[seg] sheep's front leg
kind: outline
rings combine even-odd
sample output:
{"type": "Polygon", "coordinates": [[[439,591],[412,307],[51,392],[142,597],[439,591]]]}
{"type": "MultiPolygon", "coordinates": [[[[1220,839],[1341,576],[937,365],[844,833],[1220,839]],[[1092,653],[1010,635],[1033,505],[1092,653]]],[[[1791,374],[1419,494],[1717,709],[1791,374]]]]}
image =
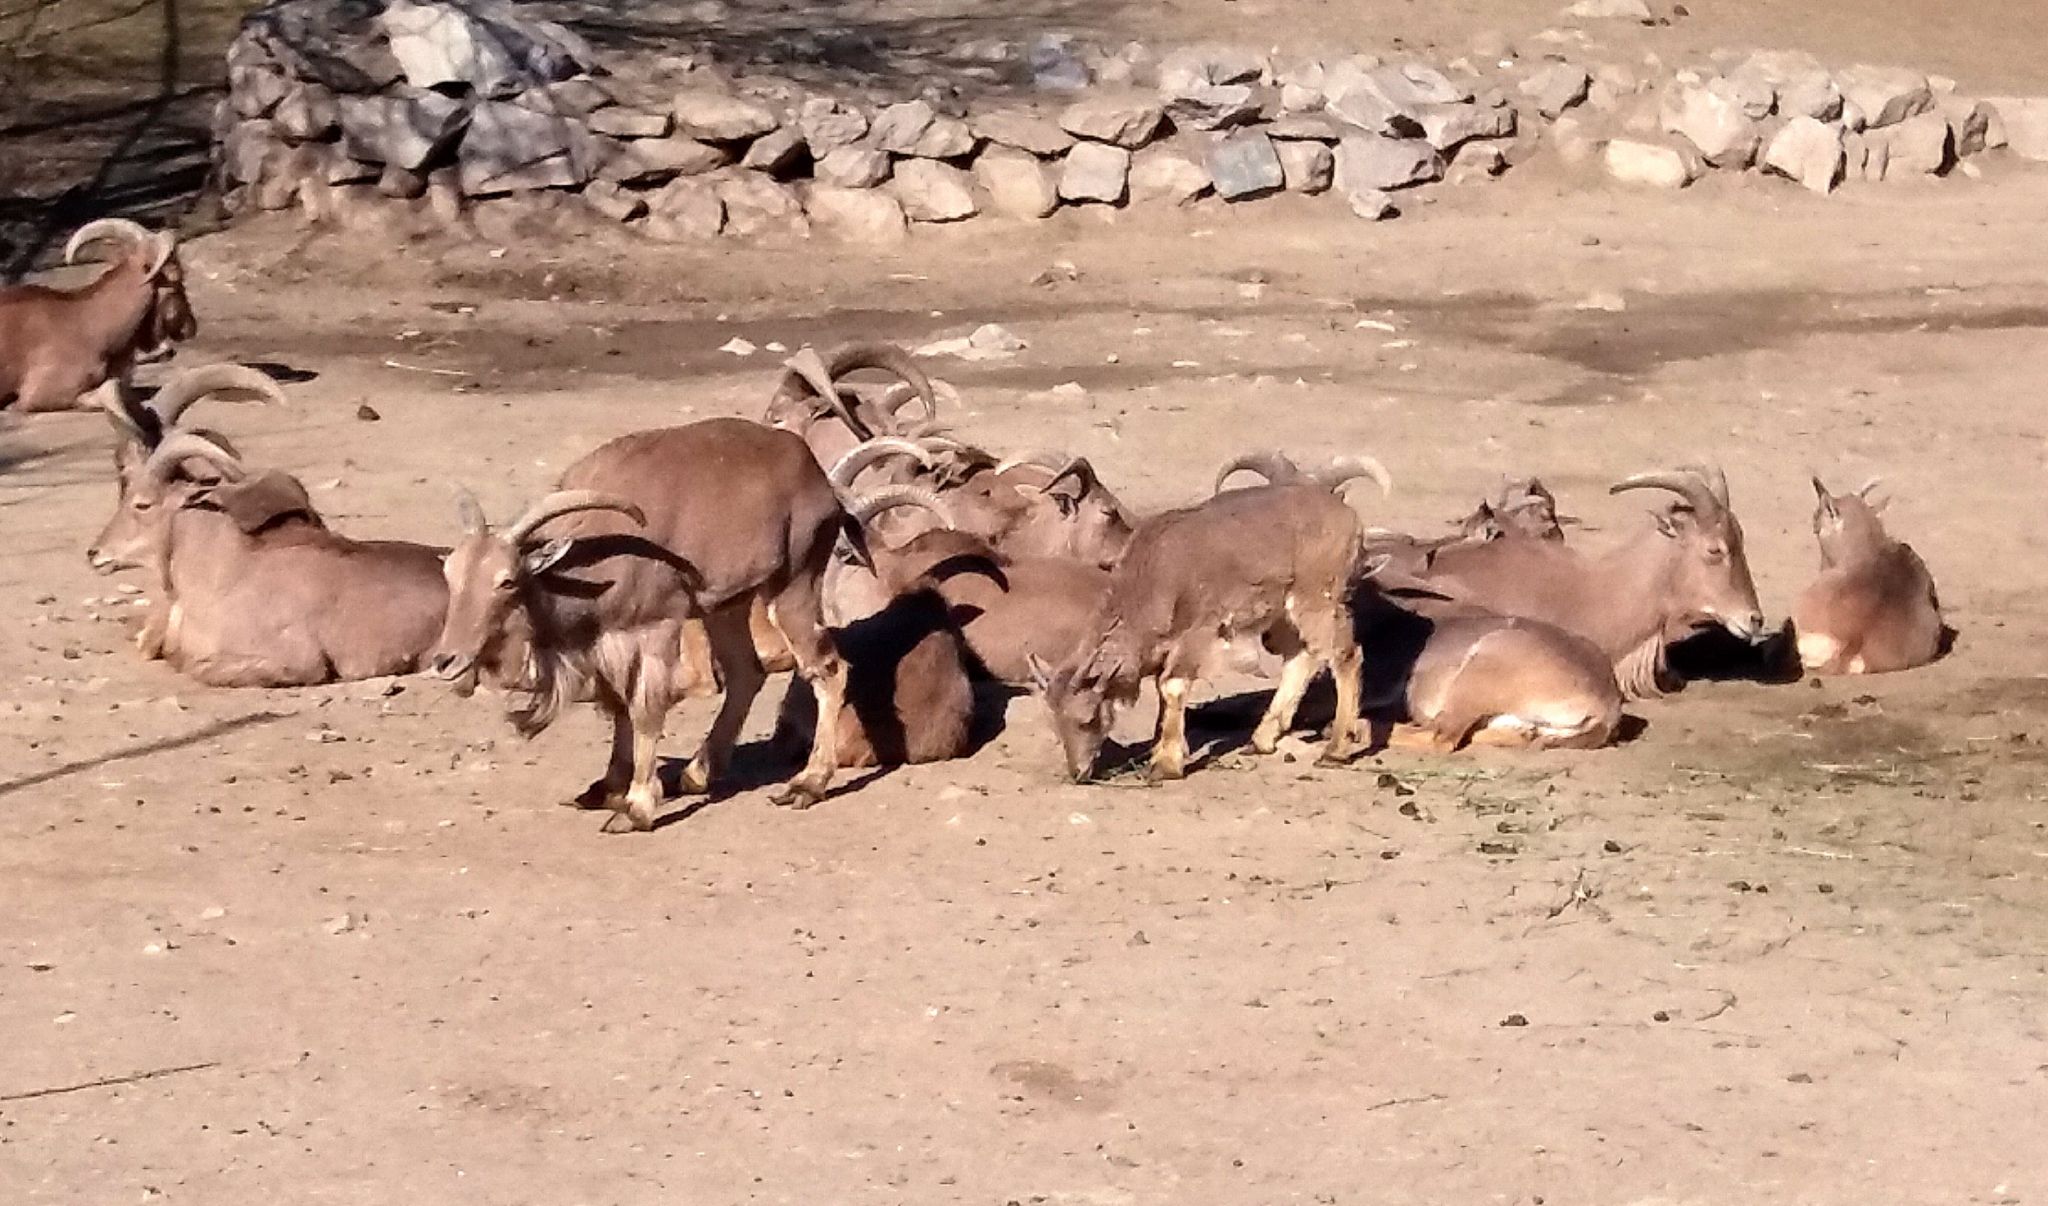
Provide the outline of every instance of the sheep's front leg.
{"type": "Polygon", "coordinates": [[[664,725],[664,709],[635,707],[630,719],[631,735],[631,779],[623,800],[624,807],[607,818],[602,830],[608,834],[651,830],[662,798],[657,772],[657,751],[664,725]]]}
{"type": "Polygon", "coordinates": [[[1161,711],[1159,731],[1149,763],[1148,776],[1153,782],[1183,779],[1189,750],[1186,735],[1186,699],[1189,683],[1187,678],[1162,674],[1158,684],[1161,711]]]}
{"type": "Polygon", "coordinates": [[[605,773],[574,798],[565,802],[566,806],[587,810],[610,807],[631,782],[634,764],[634,730],[626,709],[607,700],[606,710],[610,712],[614,727],[612,747],[605,773]]]}
{"type": "Polygon", "coordinates": [[[1298,630],[1292,624],[1278,624],[1266,633],[1267,647],[1284,659],[1275,692],[1267,710],[1252,735],[1251,744],[1255,753],[1265,755],[1275,752],[1280,739],[1290,727],[1318,663],[1306,646],[1298,630]]]}

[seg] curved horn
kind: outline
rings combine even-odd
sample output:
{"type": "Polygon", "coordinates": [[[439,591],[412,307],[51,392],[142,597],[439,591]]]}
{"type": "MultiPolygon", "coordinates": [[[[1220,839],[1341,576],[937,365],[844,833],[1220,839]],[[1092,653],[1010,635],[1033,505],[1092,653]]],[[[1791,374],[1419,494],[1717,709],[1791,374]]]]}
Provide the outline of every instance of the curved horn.
{"type": "Polygon", "coordinates": [[[903,507],[918,507],[931,511],[946,530],[955,530],[955,523],[950,511],[936,492],[926,487],[910,485],[894,485],[882,487],[853,499],[847,513],[858,523],[864,526],[876,516],[886,511],[903,507]]]}
{"type": "Polygon", "coordinates": [[[138,410],[130,401],[125,380],[113,389],[102,391],[100,397],[102,407],[119,437],[136,443],[147,449],[152,449],[160,442],[163,430],[160,424],[154,432],[147,429],[138,410]]]}
{"type": "Polygon", "coordinates": [[[1350,481],[1362,477],[1371,479],[1380,489],[1384,498],[1390,496],[1393,488],[1392,476],[1378,460],[1368,456],[1352,455],[1333,458],[1327,466],[1310,475],[1317,483],[1334,492],[1340,491],[1350,481]]]}
{"type": "MultiPolygon", "coordinates": [[[[159,245],[157,236],[138,223],[128,219],[116,218],[101,218],[87,223],[72,234],[65,247],[64,262],[68,265],[76,262],[77,253],[90,243],[103,239],[117,239],[139,244],[144,243],[159,245]]],[[[168,248],[162,249],[162,257],[168,259],[168,248]]],[[[155,267],[161,268],[161,258],[155,267]]]]}
{"type": "Polygon", "coordinates": [[[1694,463],[1679,466],[1679,471],[1697,475],[1705,484],[1724,510],[1732,507],[1726,474],[1717,466],[1710,466],[1694,463]]]}
{"type": "Polygon", "coordinates": [[[825,402],[836,416],[863,441],[873,439],[875,434],[870,425],[851,408],[840,394],[828,365],[814,348],[805,346],[784,362],[785,374],[770,404],[771,413],[779,403],[800,401],[807,397],[815,397],[825,402]]]}
{"type": "Polygon", "coordinates": [[[153,278],[159,274],[176,249],[177,237],[172,231],[164,230],[156,233],[155,240],[157,250],[155,258],[152,262],[148,275],[153,278]]]}
{"type": "Polygon", "coordinates": [[[1037,488],[1037,492],[1041,494],[1048,493],[1063,480],[1071,476],[1077,478],[1085,491],[1100,484],[1091,465],[1086,458],[1077,456],[1069,459],[1055,470],[1045,483],[1037,488]]]}
{"type": "Polygon", "coordinates": [[[1211,493],[1221,493],[1227,480],[1240,471],[1256,472],[1269,483],[1291,483],[1303,479],[1303,471],[1286,455],[1276,450],[1242,454],[1220,468],[1211,493]]]}
{"type": "Polygon", "coordinates": [[[144,473],[149,479],[161,483],[168,482],[172,473],[187,459],[203,460],[218,471],[226,481],[240,481],[248,475],[237,458],[214,442],[192,432],[174,431],[167,434],[151,453],[144,466],[144,473]]]}
{"type": "MultiPolygon", "coordinates": [[[[898,346],[882,342],[864,342],[844,345],[835,349],[826,362],[828,378],[834,381],[852,372],[864,369],[875,369],[888,372],[910,387],[915,397],[921,402],[927,420],[936,419],[935,394],[930,380],[909,352],[898,346]]],[[[907,398],[885,409],[892,419],[907,398]]]]}
{"type": "Polygon", "coordinates": [[[463,526],[466,535],[480,535],[488,532],[488,523],[484,512],[475,494],[466,487],[456,486],[456,501],[463,526]]]}
{"type": "Polygon", "coordinates": [[[1047,470],[1055,470],[1067,465],[1070,459],[1067,454],[1056,450],[1044,449],[1033,449],[1006,457],[997,463],[994,472],[1001,474],[1016,468],[1029,466],[1047,470]]]}
{"type": "Polygon", "coordinates": [[[1867,499],[1870,492],[1882,484],[1883,480],[1882,476],[1873,476],[1856,491],[1858,497],[1867,499]]]}
{"type": "Polygon", "coordinates": [[[286,401],[281,385],[273,378],[258,370],[238,364],[221,363],[197,367],[174,374],[147,404],[165,431],[176,425],[187,408],[200,399],[225,390],[243,390],[257,394],[265,401],[282,404],[286,401]]]}
{"type": "Polygon", "coordinates": [[[1610,495],[1634,489],[1663,489],[1679,495],[1695,513],[1704,518],[1720,513],[1721,503],[1702,474],[1692,471],[1648,473],[1633,475],[1611,486],[1610,495]]]}
{"type": "Polygon", "coordinates": [[[1824,503],[1830,501],[1831,493],[1822,480],[1816,475],[1810,475],[1810,481],[1819,500],[1824,503]]]}
{"type": "Polygon", "coordinates": [[[543,497],[516,521],[505,529],[505,539],[515,547],[524,545],[538,528],[552,520],[569,514],[594,510],[618,512],[633,520],[636,525],[645,527],[646,517],[638,506],[612,495],[590,490],[560,490],[543,497]]]}
{"type": "Polygon", "coordinates": [[[896,456],[905,456],[915,459],[921,467],[929,468],[933,462],[932,454],[918,442],[892,437],[877,437],[855,446],[840,457],[831,467],[827,475],[834,487],[842,491],[847,490],[862,471],[883,460],[896,456]]]}

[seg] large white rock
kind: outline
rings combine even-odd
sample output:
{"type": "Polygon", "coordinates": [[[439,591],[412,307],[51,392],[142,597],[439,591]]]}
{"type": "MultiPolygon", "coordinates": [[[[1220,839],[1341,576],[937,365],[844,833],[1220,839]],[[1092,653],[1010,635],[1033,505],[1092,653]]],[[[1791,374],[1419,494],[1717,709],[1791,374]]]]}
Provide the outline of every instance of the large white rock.
{"type": "Polygon", "coordinates": [[[828,186],[853,189],[873,188],[886,181],[891,173],[891,159],[888,154],[875,148],[861,145],[836,147],[822,156],[813,165],[813,178],[828,186]]]}
{"type": "Polygon", "coordinates": [[[1286,141],[1274,144],[1282,167],[1285,187],[1288,191],[1309,194],[1319,194],[1330,189],[1334,178],[1334,154],[1326,144],[1313,141],[1286,141]]]}
{"type": "Polygon", "coordinates": [[[583,41],[558,24],[531,19],[501,0],[426,0],[391,0],[377,17],[407,83],[421,89],[460,83],[485,97],[500,97],[574,76],[595,64],[595,55],[583,41]]]}
{"type": "Polygon", "coordinates": [[[1057,186],[1050,169],[1033,154],[1012,147],[997,145],[987,149],[973,162],[973,176],[988,196],[992,211],[1000,215],[1019,218],[1037,219],[1049,216],[1059,205],[1057,186]]]}
{"type": "Polygon", "coordinates": [[[1930,111],[1869,134],[1873,140],[1882,140],[1887,150],[1887,178],[1899,178],[1910,175],[1939,175],[1945,173],[1955,160],[1955,146],[1948,116],[1938,111],[1930,111]]]}
{"type": "Polygon", "coordinates": [[[813,97],[800,104],[795,123],[814,155],[822,156],[835,149],[856,143],[869,133],[869,121],[863,113],[827,97],[813,97]]]}
{"type": "Polygon", "coordinates": [[[1773,172],[1791,179],[1813,192],[1828,194],[1842,181],[1846,168],[1845,130],[1804,116],[1791,119],[1771,140],[1765,151],[1764,166],[1773,172]]]}
{"type": "Polygon", "coordinates": [[[1846,103],[1854,105],[1863,115],[1868,128],[1876,129],[1896,124],[1931,109],[1934,103],[1932,90],[1925,76],[1909,70],[1856,65],[1837,73],[1834,79],[1846,103]]]}
{"type": "Polygon", "coordinates": [[[683,241],[715,238],[724,226],[725,214],[724,205],[712,183],[703,179],[686,178],[673,181],[650,198],[647,231],[651,236],[667,241],[683,241]]]}
{"type": "Polygon", "coordinates": [[[1443,161],[1434,148],[1422,139],[1391,139],[1368,135],[1357,135],[1342,139],[1335,152],[1335,174],[1338,187],[1348,193],[1363,190],[1386,191],[1441,179],[1444,171],[1443,161]]]}
{"type": "Polygon", "coordinates": [[[966,171],[935,159],[911,158],[897,163],[891,188],[909,220],[924,222],[950,222],[972,217],[979,211],[970,186],[970,177],[966,171]]]}
{"type": "Polygon", "coordinates": [[[1511,106],[1492,107],[1475,104],[1426,105],[1418,115],[1424,139],[1441,152],[1447,153],[1469,140],[1512,137],[1517,129],[1516,112],[1511,106]]]}
{"type": "Polygon", "coordinates": [[[1676,85],[1667,90],[1661,108],[1661,124],[1664,131],[1685,137],[1711,165],[1724,168],[1742,169],[1754,162],[1761,140],[1758,130],[1739,103],[1719,89],[1702,85],[1676,85]]]}
{"type": "Polygon", "coordinates": [[[1544,117],[1554,119],[1586,100],[1591,83],[1591,77],[1585,69],[1572,63],[1558,62],[1540,68],[1521,81],[1519,89],[1544,117]]]}
{"type": "Polygon", "coordinates": [[[990,143],[1022,150],[1041,157],[1053,157],[1064,153],[1074,142],[1074,137],[1051,120],[1028,113],[1016,111],[998,111],[977,115],[971,119],[974,132],[990,143]]]}
{"type": "Polygon", "coordinates": [[[877,245],[888,245],[903,241],[907,234],[906,214],[897,199],[884,190],[838,188],[826,185],[813,185],[805,200],[806,212],[815,228],[829,235],[846,241],[877,245]]]}
{"type": "Polygon", "coordinates": [[[459,136],[468,117],[462,104],[432,91],[408,95],[346,96],[339,98],[339,120],[348,152],[354,159],[391,165],[407,170],[418,170],[459,136]]]}
{"type": "Polygon", "coordinates": [[[1283,165],[1272,140],[1256,129],[1237,132],[1212,142],[1206,157],[1206,164],[1218,196],[1231,201],[1252,198],[1281,189],[1287,183],[1283,165]]]}
{"type": "Polygon", "coordinates": [[[759,173],[743,172],[715,180],[714,188],[725,209],[725,232],[742,238],[770,235],[808,236],[809,224],[794,190],[759,173]]]}
{"type": "Polygon", "coordinates": [[[965,121],[938,114],[928,102],[920,99],[887,106],[876,115],[869,137],[878,148],[900,155],[923,158],[951,159],[972,153],[977,140],[965,121]]]}
{"type": "Polygon", "coordinates": [[[680,135],[668,137],[601,142],[596,171],[598,179],[619,183],[643,184],[664,181],[675,177],[700,175],[730,163],[731,156],[725,149],[680,135]]]}
{"type": "Polygon", "coordinates": [[[1161,145],[1138,152],[1132,160],[1128,181],[1132,201],[1166,201],[1176,205],[1187,205],[1210,191],[1213,183],[1206,168],[1185,152],[1170,146],[1161,145]]]}
{"type": "Polygon", "coordinates": [[[1130,149],[1141,147],[1153,138],[1163,122],[1163,111],[1155,101],[1141,96],[1106,93],[1081,100],[1063,110],[1059,118],[1061,128],[1078,137],[1130,149]]]}
{"type": "Polygon", "coordinates": [[[1628,139],[1617,139],[1607,142],[1602,159],[1610,176],[1622,184],[1669,189],[1683,188],[1697,178],[1701,170],[1698,160],[1684,149],[1664,144],[1628,139]]]}
{"type": "Polygon", "coordinates": [[[1083,141],[1076,144],[1065,156],[1058,184],[1060,198],[1074,202],[1100,202],[1114,204],[1124,200],[1132,157],[1130,151],[1106,143],[1083,141]]]}
{"type": "Polygon", "coordinates": [[[465,194],[474,197],[543,188],[575,187],[593,178],[599,162],[598,144],[579,122],[506,103],[485,101],[475,107],[458,152],[459,179],[465,194]]]}
{"type": "Polygon", "coordinates": [[[711,141],[739,141],[757,137],[776,129],[780,122],[774,113],[765,106],[749,99],[708,88],[691,88],[678,92],[673,103],[675,121],[685,135],[711,141]]]}
{"type": "Polygon", "coordinates": [[[2002,126],[2005,144],[2014,156],[2036,161],[2048,161],[2048,97],[1998,97],[1988,101],[1997,116],[1992,128],[2002,126]]]}

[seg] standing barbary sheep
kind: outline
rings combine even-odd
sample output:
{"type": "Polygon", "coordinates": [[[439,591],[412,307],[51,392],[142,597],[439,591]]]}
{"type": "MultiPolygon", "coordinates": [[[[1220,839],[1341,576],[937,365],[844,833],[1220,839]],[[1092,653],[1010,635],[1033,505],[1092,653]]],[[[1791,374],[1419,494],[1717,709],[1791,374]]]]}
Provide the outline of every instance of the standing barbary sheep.
{"type": "Polygon", "coordinates": [[[1889,538],[1880,519],[1886,500],[1869,501],[1875,479],[1852,495],[1832,495],[1818,477],[1812,480],[1818,499],[1813,523],[1823,564],[1820,575],[1799,597],[1791,615],[1802,669],[1815,674],[1860,674],[1898,671],[1928,664],[1940,655],[1945,633],[1936,587],[1927,566],[1909,545],[1889,538]]]}
{"type": "Polygon", "coordinates": [[[38,285],[21,285],[0,289],[0,410],[11,404],[28,413],[77,409],[84,395],[120,380],[137,360],[158,356],[196,333],[174,235],[169,232],[152,233],[130,220],[101,218],[77,230],[65,248],[65,261],[70,264],[85,245],[105,239],[125,240],[129,246],[93,283],[70,293],[38,285]]]}
{"type": "Polygon", "coordinates": [[[1254,751],[1270,754],[1289,725],[1314,672],[1327,665],[1337,684],[1337,710],[1323,761],[1342,763],[1356,752],[1361,660],[1347,603],[1360,563],[1362,532],[1358,517],[1344,502],[1319,485],[1293,484],[1229,491],[1195,507],[1167,512],[1137,525],[1084,641],[1056,667],[1040,667],[1039,676],[1073,780],[1089,778],[1117,707],[1133,702],[1144,679],[1157,678],[1161,700],[1160,728],[1149,768],[1153,779],[1180,778],[1186,765],[1185,707],[1188,689],[1229,641],[1256,635],[1285,660],[1272,703],[1251,738],[1254,751]]]}
{"type": "Polygon", "coordinates": [[[722,771],[765,675],[748,628],[755,599],[820,700],[819,721],[807,764],[777,798],[804,807],[823,797],[838,762],[838,720],[846,689],[846,667],[823,624],[820,578],[842,532],[859,547],[862,537],[800,436],[738,419],[724,418],[623,436],[591,452],[566,471],[558,489],[501,532],[492,532],[472,498],[463,500],[464,538],[447,560],[450,610],[433,659],[436,670],[466,691],[479,670],[519,685],[509,714],[517,730],[530,737],[548,727],[568,702],[593,699],[614,721],[613,749],[606,771],[576,802],[585,808],[611,807],[606,832],[651,829],[660,797],[655,758],[668,711],[692,685],[683,666],[685,624],[702,618],[725,698],[705,742],[684,771],[684,791],[706,792],[722,771]],[[615,512],[633,521],[631,527],[595,512],[615,512]],[[540,537],[552,522],[554,540],[540,537]]]}
{"type": "Polygon", "coordinates": [[[1655,515],[1655,526],[1631,541],[1593,557],[1558,542],[1517,538],[1455,543],[1432,551],[1412,575],[1428,591],[1499,614],[1542,620],[1593,641],[1613,661],[1616,680],[1630,699],[1658,695],[1667,643],[1694,627],[1716,624],[1751,642],[1762,635],[1763,618],[1744,550],[1742,529],[1731,508],[1725,477],[1717,471],[1690,466],[1673,472],[1636,475],[1611,487],[1611,492],[1654,488],[1677,494],[1679,501],[1655,515]]]}
{"type": "MultiPolygon", "coordinates": [[[[277,404],[285,400],[276,380],[254,369],[232,364],[217,364],[179,371],[145,404],[135,404],[118,391],[103,394],[104,405],[116,433],[114,456],[117,496],[115,510],[87,552],[88,563],[103,574],[142,566],[149,551],[152,527],[167,514],[154,495],[139,490],[143,466],[153,451],[175,430],[188,407],[203,398],[226,391],[245,391],[277,404]]],[[[203,428],[191,432],[222,448],[231,458],[240,455],[227,437],[203,428]]],[[[171,471],[182,476],[182,468],[171,471]]]]}
{"type": "Polygon", "coordinates": [[[326,529],[298,480],[275,470],[251,474],[225,449],[191,432],[174,432],[149,456],[136,492],[167,513],[152,528],[158,591],[137,645],[147,657],[163,657],[183,673],[212,686],[278,688],[408,673],[416,669],[441,627],[447,599],[439,549],[401,542],[357,542],[326,529]],[[198,460],[219,476],[207,483],[186,475],[186,460],[198,460]]]}

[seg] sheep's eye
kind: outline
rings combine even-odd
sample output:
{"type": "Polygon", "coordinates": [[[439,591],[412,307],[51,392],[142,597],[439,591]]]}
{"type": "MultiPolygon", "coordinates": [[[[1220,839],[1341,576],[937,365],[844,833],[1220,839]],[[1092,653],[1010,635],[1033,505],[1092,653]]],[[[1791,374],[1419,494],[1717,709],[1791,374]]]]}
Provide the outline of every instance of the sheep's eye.
{"type": "Polygon", "coordinates": [[[138,498],[131,500],[131,505],[135,511],[149,511],[154,505],[150,499],[138,498]]]}
{"type": "Polygon", "coordinates": [[[502,592],[509,591],[514,585],[514,578],[508,574],[501,574],[494,579],[494,586],[496,590],[502,592]]]}

